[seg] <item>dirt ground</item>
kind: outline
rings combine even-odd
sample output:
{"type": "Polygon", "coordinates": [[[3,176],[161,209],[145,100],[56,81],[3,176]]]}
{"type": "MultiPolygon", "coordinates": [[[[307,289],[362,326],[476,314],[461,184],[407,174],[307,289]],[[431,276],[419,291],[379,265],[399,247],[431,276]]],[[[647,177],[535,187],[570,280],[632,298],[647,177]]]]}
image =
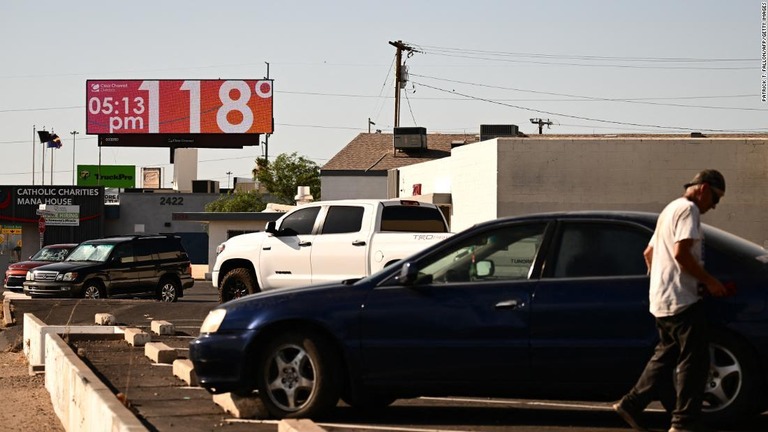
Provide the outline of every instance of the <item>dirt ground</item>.
{"type": "Polygon", "coordinates": [[[53,409],[50,396],[44,385],[44,374],[29,376],[28,371],[28,364],[23,352],[0,351],[0,401],[3,407],[0,411],[0,424],[4,431],[32,431],[61,432],[65,431],[53,409]]]}

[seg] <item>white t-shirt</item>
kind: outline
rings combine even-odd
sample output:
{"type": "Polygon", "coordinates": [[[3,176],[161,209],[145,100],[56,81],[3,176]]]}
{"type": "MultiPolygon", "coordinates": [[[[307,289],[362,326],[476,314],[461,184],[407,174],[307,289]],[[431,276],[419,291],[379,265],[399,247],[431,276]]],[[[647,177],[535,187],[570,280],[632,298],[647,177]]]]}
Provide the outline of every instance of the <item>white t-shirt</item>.
{"type": "Polygon", "coordinates": [[[691,252],[698,262],[703,265],[702,257],[703,235],[700,225],[700,211],[694,203],[686,198],[682,197],[673,201],[665,207],[659,216],[656,229],[649,243],[653,248],[653,253],[651,269],[649,298],[650,302],[650,312],[656,317],[674,316],[701,299],[698,290],[698,281],[691,275],[682,271],[681,267],[674,258],[674,248],[676,243],[682,240],[690,239],[694,240],[691,252]]]}

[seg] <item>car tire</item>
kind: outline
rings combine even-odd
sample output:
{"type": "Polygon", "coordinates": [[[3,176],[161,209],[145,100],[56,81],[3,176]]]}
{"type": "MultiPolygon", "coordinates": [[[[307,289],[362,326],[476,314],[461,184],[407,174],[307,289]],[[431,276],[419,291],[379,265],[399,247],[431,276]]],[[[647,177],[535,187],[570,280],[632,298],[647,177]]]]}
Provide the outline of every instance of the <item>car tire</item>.
{"type": "Polygon", "coordinates": [[[219,302],[222,303],[250,294],[258,292],[258,285],[252,272],[245,268],[235,268],[226,273],[222,279],[219,290],[219,302]]]}
{"type": "Polygon", "coordinates": [[[180,284],[172,279],[167,277],[161,280],[157,288],[157,299],[162,302],[177,302],[178,298],[178,294],[180,289],[180,284]]]}
{"type": "Polygon", "coordinates": [[[99,282],[95,281],[90,281],[85,283],[83,287],[82,293],[81,297],[88,299],[95,299],[106,298],[105,291],[103,287],[99,282]]]}
{"type": "Polygon", "coordinates": [[[730,422],[758,414],[762,409],[762,396],[765,389],[765,382],[755,354],[749,346],[736,336],[725,331],[714,331],[710,346],[710,358],[711,362],[709,375],[706,386],[702,411],[706,421],[714,423],[730,422]]]}
{"type": "Polygon", "coordinates": [[[276,337],[269,341],[261,352],[256,363],[255,379],[259,396],[270,414],[277,418],[316,418],[334,407],[339,400],[340,388],[340,377],[338,356],[335,351],[325,339],[313,333],[295,332],[287,332],[276,337]]]}

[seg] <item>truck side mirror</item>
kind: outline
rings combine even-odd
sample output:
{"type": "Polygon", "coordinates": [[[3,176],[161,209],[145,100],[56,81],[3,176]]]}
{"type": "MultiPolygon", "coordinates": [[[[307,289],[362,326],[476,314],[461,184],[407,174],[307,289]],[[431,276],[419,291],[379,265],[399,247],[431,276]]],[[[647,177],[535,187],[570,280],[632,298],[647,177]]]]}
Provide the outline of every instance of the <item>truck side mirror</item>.
{"type": "Polygon", "coordinates": [[[276,236],[277,233],[276,226],[276,222],[274,221],[269,221],[266,226],[265,231],[266,232],[276,236]]]}

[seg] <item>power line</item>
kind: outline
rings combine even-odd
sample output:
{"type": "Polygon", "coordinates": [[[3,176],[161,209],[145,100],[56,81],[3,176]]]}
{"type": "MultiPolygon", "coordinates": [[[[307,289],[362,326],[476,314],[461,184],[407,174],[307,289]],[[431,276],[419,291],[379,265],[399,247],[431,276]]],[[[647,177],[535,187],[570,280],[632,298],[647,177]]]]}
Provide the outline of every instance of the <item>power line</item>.
{"type": "Polygon", "coordinates": [[[696,131],[721,132],[727,132],[727,130],[720,129],[700,128],[693,128],[673,126],[667,126],[655,125],[627,122],[616,121],[580,116],[550,111],[538,109],[500,102],[493,100],[474,96],[458,92],[454,90],[449,90],[421,83],[416,83],[431,89],[443,92],[459,95],[474,100],[487,102],[512,108],[563,117],[602,123],[652,128],[656,129],[696,131]]]}
{"type": "MultiPolygon", "coordinates": [[[[442,78],[416,74],[410,74],[413,76],[447,82],[462,84],[479,87],[494,89],[506,90],[537,94],[575,98],[592,101],[629,103],[649,105],[679,107],[684,108],[697,108],[712,109],[768,112],[768,109],[756,108],[728,107],[704,105],[690,105],[652,102],[647,98],[639,98],[635,99],[623,98],[608,98],[569,94],[541,91],[509,87],[499,86],[456,80],[442,78]]],[[[757,97],[753,95],[740,95],[737,97],[757,97]]],[[[551,100],[541,100],[544,101],[553,101],[551,100]]],[[[659,99],[650,99],[654,101],[659,99]]],[[[697,97],[690,97],[691,99],[697,97]]]]}

